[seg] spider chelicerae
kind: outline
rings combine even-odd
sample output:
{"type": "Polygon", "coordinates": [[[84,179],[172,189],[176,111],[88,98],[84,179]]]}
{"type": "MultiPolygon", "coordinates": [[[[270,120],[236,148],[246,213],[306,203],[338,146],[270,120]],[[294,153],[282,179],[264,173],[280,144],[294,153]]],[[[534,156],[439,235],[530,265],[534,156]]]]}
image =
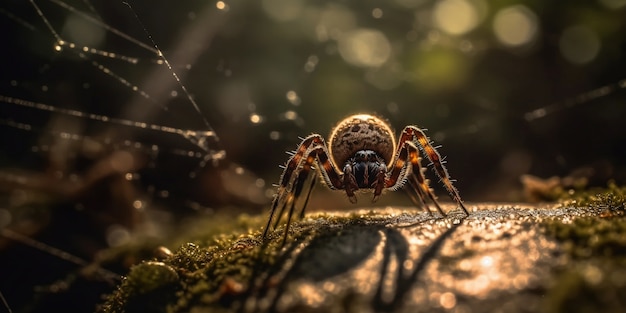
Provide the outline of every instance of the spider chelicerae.
{"type": "Polygon", "coordinates": [[[352,204],[357,202],[355,192],[360,189],[373,189],[372,203],[376,201],[384,189],[398,190],[408,183],[407,190],[410,198],[415,205],[424,207],[432,214],[426,202],[426,198],[430,199],[442,216],[446,216],[423,174],[425,169],[421,165],[420,150],[430,160],[436,173],[454,201],[459,205],[465,214],[470,215],[462,202],[457,190],[453,185],[441,156],[420,127],[409,125],[403,129],[396,145],[395,136],[389,124],[381,118],[367,114],[356,114],[348,117],[339,122],[332,131],[327,145],[320,134],[312,134],[304,139],[288,160],[277,188],[277,192],[272,203],[271,212],[263,234],[265,240],[273,219],[275,228],[288,207],[287,222],[284,235],[286,239],[291,220],[295,210],[296,204],[307,184],[309,186],[298,217],[302,218],[313,187],[317,179],[316,170],[330,189],[337,190],[344,190],[352,204]]]}

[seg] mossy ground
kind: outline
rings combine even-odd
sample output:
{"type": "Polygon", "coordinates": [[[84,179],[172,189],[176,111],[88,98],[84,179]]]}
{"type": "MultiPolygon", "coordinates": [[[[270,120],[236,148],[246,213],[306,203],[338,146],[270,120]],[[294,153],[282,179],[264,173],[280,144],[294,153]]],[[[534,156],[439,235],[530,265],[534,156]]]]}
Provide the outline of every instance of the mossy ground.
{"type": "MultiPolygon", "coordinates": [[[[469,219],[488,225],[490,231],[508,227],[507,219],[517,219],[520,226],[518,232],[506,232],[498,238],[499,242],[514,241],[520,231],[556,241],[555,259],[539,264],[553,274],[534,286],[511,289],[528,298],[528,292],[537,294],[541,305],[530,311],[561,312],[594,312],[600,309],[607,312],[620,312],[626,309],[626,302],[623,297],[626,292],[626,221],[625,215],[626,189],[609,184],[608,189],[572,193],[563,198],[559,205],[534,209],[506,206],[502,209],[491,207],[486,210],[476,209],[465,222],[455,213],[437,222],[424,213],[391,209],[384,210],[365,210],[342,213],[311,214],[291,227],[287,243],[283,245],[282,227],[270,233],[268,240],[262,242],[261,231],[265,223],[264,216],[251,217],[246,215],[227,221],[204,221],[197,228],[205,232],[196,232],[172,254],[161,259],[148,260],[132,268],[129,274],[100,307],[100,312],[186,312],[281,311],[281,301],[264,302],[257,299],[267,299],[294,286],[308,286],[301,284],[283,285],[280,280],[302,281],[302,276],[314,282],[332,277],[321,273],[329,263],[323,260],[339,256],[344,258],[362,254],[375,254],[376,241],[369,235],[387,229],[388,225],[417,225],[417,232],[433,237],[436,245],[438,237],[444,238],[448,229],[458,229],[450,240],[462,240],[464,229],[471,232],[469,219]],[[308,259],[315,259],[310,253],[328,253],[322,259],[293,264],[298,254],[309,254],[308,259]],[[440,226],[442,231],[427,233],[440,226]],[[351,245],[350,240],[358,240],[357,245],[351,245]],[[561,210],[558,216],[551,210],[561,210]],[[323,250],[325,244],[334,246],[323,250]],[[360,251],[353,250],[361,244],[360,251]],[[314,245],[316,249],[304,248],[314,245]]],[[[460,272],[454,266],[476,257],[481,252],[473,248],[440,255],[428,248],[422,251],[418,266],[428,253],[437,262],[439,271],[447,271],[445,264],[449,264],[449,276],[460,272]]],[[[391,308],[395,311],[401,311],[401,306],[382,304],[347,290],[333,307],[339,312],[344,312],[346,303],[363,308],[375,303],[377,309],[391,308]]],[[[466,295],[457,295],[454,299],[459,307],[473,311],[480,299],[469,301],[466,295]]],[[[444,300],[434,303],[425,300],[421,311],[445,311],[444,300]]],[[[301,311],[316,311],[316,307],[299,304],[295,308],[301,311]]],[[[485,233],[482,239],[473,234],[470,241],[484,240],[491,235],[485,233]]],[[[394,240],[394,233],[387,233],[388,240],[394,240]]],[[[422,272],[416,274],[429,275],[427,266],[422,272]]],[[[497,308],[497,296],[490,305],[497,308]]],[[[395,244],[388,249],[398,249],[401,245],[395,244]]],[[[415,283],[398,280],[398,283],[415,283]]]]}
{"type": "Polygon", "coordinates": [[[554,286],[550,290],[546,304],[546,311],[551,312],[623,312],[626,307],[626,242],[626,220],[624,216],[626,212],[626,187],[619,187],[614,184],[610,184],[606,190],[593,190],[571,193],[563,198],[562,205],[588,207],[597,210],[597,215],[575,219],[568,223],[564,223],[552,221],[546,222],[547,233],[560,241],[562,249],[567,253],[567,263],[555,269],[556,275],[554,286]]]}

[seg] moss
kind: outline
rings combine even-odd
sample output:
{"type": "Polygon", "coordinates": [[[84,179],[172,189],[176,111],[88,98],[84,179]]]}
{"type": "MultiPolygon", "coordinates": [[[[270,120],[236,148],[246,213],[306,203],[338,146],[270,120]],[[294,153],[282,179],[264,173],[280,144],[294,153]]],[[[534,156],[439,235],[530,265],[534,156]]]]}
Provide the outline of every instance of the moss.
{"type": "MultiPolygon", "coordinates": [[[[280,227],[276,230],[269,233],[267,242],[263,243],[261,237],[262,226],[265,222],[264,216],[254,217],[244,215],[234,220],[228,221],[222,220],[217,227],[206,227],[215,225],[216,221],[209,221],[205,227],[196,227],[188,232],[195,234],[194,243],[184,243],[170,256],[159,262],[153,261],[146,261],[132,268],[130,272],[114,293],[108,296],[104,304],[100,306],[99,312],[131,312],[135,311],[178,312],[206,309],[212,312],[219,311],[230,312],[235,302],[245,299],[249,285],[254,282],[256,270],[272,272],[273,266],[285,260],[278,260],[289,247],[283,245],[284,228],[280,227]],[[150,303],[148,307],[142,307],[138,303],[150,303]],[[229,228],[230,232],[219,232],[229,228]],[[205,229],[204,234],[197,229],[205,229]]],[[[325,234],[336,233],[342,226],[358,224],[385,224],[392,220],[400,223],[405,220],[415,221],[415,216],[391,210],[384,211],[363,210],[340,214],[324,213],[310,216],[293,224],[289,231],[290,242],[301,242],[313,237],[323,238],[325,234]]],[[[265,283],[272,284],[272,279],[265,283]]]]}
{"type": "Polygon", "coordinates": [[[243,290],[242,282],[250,278],[250,270],[253,264],[259,264],[260,232],[249,230],[253,227],[258,229],[261,220],[244,215],[232,221],[215,220],[206,222],[203,226],[197,224],[189,228],[187,235],[191,234],[195,235],[194,243],[184,243],[171,255],[160,262],[146,261],[132,268],[127,276],[114,293],[108,296],[106,301],[98,310],[102,312],[124,312],[141,311],[168,312],[189,311],[192,307],[218,304],[222,300],[243,290]],[[226,233],[224,229],[230,229],[230,233],[226,233]]]}
{"type": "Polygon", "coordinates": [[[618,186],[613,182],[609,182],[607,188],[594,188],[587,190],[581,190],[577,191],[571,190],[560,194],[561,206],[588,207],[593,208],[602,212],[605,217],[612,216],[623,216],[626,212],[626,186],[618,186]]]}
{"type": "Polygon", "coordinates": [[[556,270],[557,277],[554,286],[550,289],[546,298],[545,307],[547,312],[620,312],[626,305],[626,300],[623,296],[626,292],[626,219],[624,215],[626,200],[626,188],[610,184],[606,190],[594,190],[569,193],[562,201],[561,206],[574,206],[587,207],[596,211],[598,215],[575,219],[568,223],[553,220],[545,223],[548,235],[552,236],[562,242],[561,247],[565,255],[565,263],[556,270]]]}

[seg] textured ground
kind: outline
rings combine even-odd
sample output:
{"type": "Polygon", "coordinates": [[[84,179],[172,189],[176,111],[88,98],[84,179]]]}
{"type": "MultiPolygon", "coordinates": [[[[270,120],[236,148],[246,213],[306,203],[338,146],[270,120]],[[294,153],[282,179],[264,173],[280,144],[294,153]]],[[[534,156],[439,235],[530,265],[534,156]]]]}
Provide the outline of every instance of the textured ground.
{"type": "Polygon", "coordinates": [[[594,206],[576,207],[572,203],[549,206],[536,206],[517,204],[490,204],[470,205],[471,215],[465,218],[459,211],[453,211],[445,218],[437,217],[409,208],[389,208],[336,213],[311,214],[293,226],[286,244],[282,246],[282,227],[271,234],[271,242],[261,245],[259,218],[242,219],[240,223],[247,232],[220,237],[216,240],[184,245],[169,258],[145,263],[135,268],[120,288],[103,307],[103,311],[140,310],[170,311],[217,310],[240,312],[563,312],[590,312],[601,310],[608,312],[623,312],[626,307],[626,273],[626,221],[623,216],[623,203],[598,204],[594,206]]]}

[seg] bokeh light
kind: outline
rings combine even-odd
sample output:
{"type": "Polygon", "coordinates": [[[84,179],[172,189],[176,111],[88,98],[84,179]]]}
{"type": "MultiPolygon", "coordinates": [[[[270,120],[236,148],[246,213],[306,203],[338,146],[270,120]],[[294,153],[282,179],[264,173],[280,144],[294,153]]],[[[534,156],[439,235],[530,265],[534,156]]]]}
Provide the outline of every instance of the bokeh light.
{"type": "Polygon", "coordinates": [[[262,0],[262,6],[267,15],[276,20],[284,22],[293,20],[299,17],[303,11],[304,5],[303,0],[262,0]]]}
{"type": "Polygon", "coordinates": [[[597,34],[585,26],[577,25],[568,28],[564,31],[559,40],[559,49],[564,58],[570,62],[576,64],[583,64],[588,63],[595,59],[599,52],[601,47],[601,43],[597,34]]]}
{"type": "Polygon", "coordinates": [[[361,28],[346,33],[339,39],[339,52],[346,62],[359,67],[378,67],[385,63],[391,55],[391,46],[389,41],[383,33],[377,30],[371,29],[361,28]]]}
{"type": "Polygon", "coordinates": [[[474,29],[479,24],[479,13],[477,8],[472,2],[465,0],[443,0],[435,4],[433,11],[433,19],[436,27],[449,34],[454,35],[462,35],[474,29]]]}
{"type": "Polygon", "coordinates": [[[458,86],[464,82],[467,76],[470,65],[464,55],[459,51],[440,48],[426,51],[419,51],[413,56],[412,63],[410,67],[411,71],[409,75],[411,80],[414,81],[416,86],[423,90],[429,90],[433,91],[450,89],[458,86]]]}
{"type": "Polygon", "coordinates": [[[538,24],[538,20],[534,12],[522,5],[515,5],[502,9],[496,13],[493,23],[493,30],[496,37],[499,42],[506,46],[513,47],[518,47],[527,45],[533,42],[536,38],[539,26],[538,24]]]}
{"type": "Polygon", "coordinates": [[[63,28],[62,33],[67,39],[73,43],[91,48],[96,48],[102,45],[106,35],[105,29],[89,21],[82,17],[75,15],[70,15],[66,20],[63,28]]]}
{"type": "Polygon", "coordinates": [[[322,11],[315,29],[315,32],[319,41],[326,41],[330,39],[336,40],[345,32],[354,29],[356,26],[356,18],[353,12],[343,6],[337,5],[330,5],[322,11]]]}

